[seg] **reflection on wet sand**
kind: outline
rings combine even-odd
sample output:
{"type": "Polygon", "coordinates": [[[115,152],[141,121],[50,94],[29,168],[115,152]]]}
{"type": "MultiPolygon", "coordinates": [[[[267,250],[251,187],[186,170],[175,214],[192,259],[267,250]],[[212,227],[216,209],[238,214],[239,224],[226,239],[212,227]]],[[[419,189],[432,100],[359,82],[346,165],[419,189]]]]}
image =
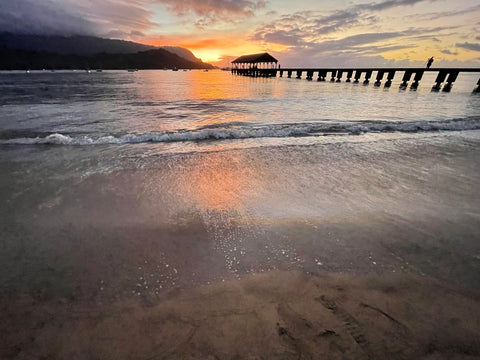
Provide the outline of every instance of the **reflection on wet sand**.
{"type": "Polygon", "coordinates": [[[202,161],[198,163],[189,175],[189,181],[185,183],[187,192],[194,200],[200,211],[234,211],[241,212],[255,188],[256,190],[260,185],[257,179],[250,173],[241,153],[236,153],[235,156],[225,156],[223,152],[211,153],[208,157],[203,157],[202,161]]]}

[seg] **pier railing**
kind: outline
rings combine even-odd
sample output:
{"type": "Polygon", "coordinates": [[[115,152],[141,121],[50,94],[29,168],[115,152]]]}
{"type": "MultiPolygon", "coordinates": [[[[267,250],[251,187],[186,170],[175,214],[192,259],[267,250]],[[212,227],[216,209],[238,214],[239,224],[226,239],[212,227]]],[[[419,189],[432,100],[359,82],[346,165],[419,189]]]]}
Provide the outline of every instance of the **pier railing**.
{"type": "MultiPolygon", "coordinates": [[[[294,75],[297,79],[301,79],[304,73],[307,80],[313,80],[316,74],[317,81],[326,81],[329,77],[331,82],[341,82],[343,78],[347,82],[357,83],[361,82],[366,86],[372,79],[372,74],[375,72],[374,86],[381,86],[383,80],[385,79],[384,87],[390,87],[394,78],[397,73],[403,73],[402,81],[399,88],[407,88],[413,76],[413,80],[410,85],[410,89],[417,89],[422,78],[425,72],[434,72],[438,73],[431,91],[441,91],[449,92],[458,76],[460,72],[473,72],[480,73],[480,68],[436,68],[432,69],[420,68],[283,68],[285,69],[272,68],[260,69],[256,68],[232,69],[232,74],[254,77],[283,77],[284,75],[290,79],[294,75]]],[[[474,92],[480,92],[480,78],[475,89],[474,92]]]]}

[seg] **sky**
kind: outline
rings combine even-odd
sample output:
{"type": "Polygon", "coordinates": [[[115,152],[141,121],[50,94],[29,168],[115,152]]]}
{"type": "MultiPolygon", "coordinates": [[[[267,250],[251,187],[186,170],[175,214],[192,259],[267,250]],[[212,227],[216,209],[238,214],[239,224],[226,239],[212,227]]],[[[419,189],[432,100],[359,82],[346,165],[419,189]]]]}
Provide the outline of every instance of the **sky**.
{"type": "Polygon", "coordinates": [[[225,66],[235,57],[245,54],[268,52],[277,58],[283,67],[292,66],[421,66],[431,56],[435,57],[436,65],[480,67],[480,0],[288,0],[0,0],[0,31],[34,34],[77,35],[89,35],[134,41],[159,46],[179,46],[187,48],[204,61],[225,66]]]}

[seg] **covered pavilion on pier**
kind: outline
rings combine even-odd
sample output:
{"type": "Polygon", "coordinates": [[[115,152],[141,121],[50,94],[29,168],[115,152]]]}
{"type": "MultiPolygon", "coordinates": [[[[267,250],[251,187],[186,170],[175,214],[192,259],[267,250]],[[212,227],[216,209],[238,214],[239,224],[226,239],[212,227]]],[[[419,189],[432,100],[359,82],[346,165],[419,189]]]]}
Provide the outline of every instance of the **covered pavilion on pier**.
{"type": "Polygon", "coordinates": [[[278,60],[274,58],[274,57],[267,53],[261,53],[259,54],[243,55],[232,61],[232,69],[275,69],[277,66],[278,60]]]}

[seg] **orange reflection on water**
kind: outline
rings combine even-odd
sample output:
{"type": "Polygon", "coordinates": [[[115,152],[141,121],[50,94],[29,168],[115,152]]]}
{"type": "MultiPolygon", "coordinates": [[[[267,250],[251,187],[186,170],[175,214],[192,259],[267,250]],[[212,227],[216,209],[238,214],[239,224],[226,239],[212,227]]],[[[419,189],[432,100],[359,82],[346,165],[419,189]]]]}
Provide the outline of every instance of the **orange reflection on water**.
{"type": "MultiPolygon", "coordinates": [[[[285,97],[285,84],[275,79],[253,78],[232,75],[230,72],[217,70],[203,71],[204,70],[178,71],[146,70],[129,76],[134,76],[133,80],[137,86],[135,88],[135,98],[141,99],[139,109],[142,119],[138,126],[144,125],[146,131],[174,131],[178,129],[194,129],[210,125],[258,121],[258,109],[256,104],[263,99],[280,98],[285,97]]],[[[282,114],[270,114],[266,114],[268,120],[282,114]]]]}
{"type": "Polygon", "coordinates": [[[226,99],[238,96],[237,91],[233,91],[233,86],[226,81],[225,74],[231,75],[230,72],[226,72],[215,70],[216,71],[209,70],[211,71],[194,71],[190,72],[189,77],[190,84],[189,85],[189,94],[192,99],[226,99]]]}
{"type": "Polygon", "coordinates": [[[205,106],[210,106],[210,110],[218,110],[216,111],[208,111],[209,115],[197,124],[203,126],[217,124],[237,122],[248,121],[248,114],[234,111],[227,105],[229,99],[242,98],[248,97],[248,87],[239,85],[229,72],[216,70],[214,71],[192,71],[190,75],[189,94],[190,98],[204,101],[205,106]]]}
{"type": "Polygon", "coordinates": [[[242,210],[246,202],[251,196],[252,192],[255,188],[255,180],[252,176],[251,170],[246,166],[243,156],[239,153],[210,153],[202,159],[192,172],[191,179],[187,182],[191,196],[202,210],[214,210],[218,211],[233,210],[242,210]]]}

